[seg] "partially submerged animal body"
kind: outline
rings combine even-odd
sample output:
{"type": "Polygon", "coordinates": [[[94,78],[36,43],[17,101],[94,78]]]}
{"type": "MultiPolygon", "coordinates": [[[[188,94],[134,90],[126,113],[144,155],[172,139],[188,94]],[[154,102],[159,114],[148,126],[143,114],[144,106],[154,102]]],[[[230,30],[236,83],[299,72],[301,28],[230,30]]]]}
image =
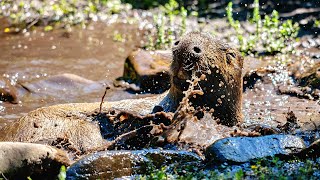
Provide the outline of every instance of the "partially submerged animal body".
{"type": "MultiPolygon", "coordinates": [[[[242,78],[241,74],[243,63],[243,59],[237,51],[221,41],[213,38],[211,35],[198,32],[192,32],[187,34],[174,44],[173,50],[173,61],[171,65],[171,86],[170,90],[160,95],[139,99],[128,99],[120,101],[110,102],[103,103],[103,113],[110,114],[111,110],[115,109],[121,112],[134,112],[135,116],[130,116],[134,119],[148,119],[149,123],[129,132],[123,131],[124,136],[118,135],[106,141],[101,132],[103,127],[99,121],[95,121],[99,115],[99,109],[100,103],[92,103],[64,104],[40,108],[29,113],[20,119],[11,126],[5,128],[6,132],[5,136],[1,138],[2,141],[45,142],[51,139],[55,140],[59,138],[67,138],[74,148],[84,153],[102,147],[106,147],[106,149],[114,148],[119,142],[133,137],[137,137],[139,133],[147,133],[139,130],[145,130],[153,136],[158,138],[158,144],[163,140],[166,142],[177,142],[181,141],[202,146],[209,145],[218,139],[232,135],[233,129],[230,127],[235,125],[242,121],[241,109],[242,99],[242,78]],[[158,116],[154,115],[149,119],[150,113],[162,113],[167,113],[164,119],[172,124],[153,123],[158,116]]],[[[129,118],[119,118],[118,123],[132,123],[129,118]]],[[[108,123],[114,123],[107,115],[108,123]]]]}
{"type": "Polygon", "coordinates": [[[170,69],[171,69],[171,87],[167,96],[162,101],[159,105],[163,106],[164,111],[175,111],[185,94],[182,92],[187,90],[189,86],[188,80],[192,80],[192,75],[200,78],[203,74],[206,77],[201,82],[197,83],[197,88],[204,93],[201,95],[196,95],[190,98],[190,102],[193,107],[201,107],[209,110],[214,109],[213,115],[221,124],[229,126],[233,126],[242,121],[242,114],[241,110],[242,104],[242,78],[243,58],[237,50],[228,46],[220,40],[214,38],[209,34],[197,32],[191,32],[180,38],[182,39],[175,42],[172,49],[173,59],[170,69]]]}

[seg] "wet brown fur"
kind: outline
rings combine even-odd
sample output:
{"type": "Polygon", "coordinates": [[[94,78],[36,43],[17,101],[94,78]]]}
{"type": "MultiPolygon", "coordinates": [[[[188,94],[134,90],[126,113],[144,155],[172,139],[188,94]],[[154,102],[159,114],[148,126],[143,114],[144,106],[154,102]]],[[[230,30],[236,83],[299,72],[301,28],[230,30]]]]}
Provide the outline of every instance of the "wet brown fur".
{"type": "Polygon", "coordinates": [[[243,58],[237,50],[229,46],[218,39],[213,38],[210,34],[197,32],[192,32],[185,35],[175,42],[172,49],[173,55],[173,61],[171,65],[171,81],[172,85],[169,93],[174,100],[180,102],[184,95],[183,92],[188,89],[189,83],[185,81],[191,78],[192,73],[196,73],[199,78],[202,74],[206,74],[206,80],[199,82],[199,88],[203,90],[204,95],[199,95],[189,101],[195,106],[205,107],[209,109],[213,108],[214,112],[213,115],[224,125],[232,126],[242,121],[242,114],[241,110],[242,106],[242,78],[243,58]]]}
{"type": "MultiPolygon", "coordinates": [[[[205,94],[189,100],[196,106],[205,106],[209,108],[214,108],[214,116],[219,119],[222,124],[231,126],[241,121],[241,111],[242,83],[241,72],[243,59],[238,52],[220,41],[213,38],[209,35],[201,33],[193,32],[182,37],[173,49],[174,58],[171,66],[172,78],[172,86],[169,92],[156,96],[141,99],[116,101],[103,103],[103,109],[116,108],[123,110],[131,110],[143,115],[149,114],[156,105],[164,106],[164,111],[169,112],[175,112],[184,95],[183,91],[188,89],[189,84],[185,79],[191,79],[192,70],[183,70],[179,76],[185,78],[179,80],[178,76],[179,70],[182,66],[186,67],[189,62],[187,59],[191,60],[195,69],[200,70],[197,75],[205,74],[207,80],[203,80],[198,83],[205,94]],[[194,46],[198,46],[203,54],[194,56],[190,53],[194,46]],[[225,84],[219,88],[219,81],[225,84]],[[221,104],[217,101],[221,98],[221,104]],[[225,94],[225,98],[220,97],[225,94]],[[207,73],[210,69],[211,74],[207,73]],[[215,72],[219,69],[219,73],[215,72]],[[165,105],[169,106],[166,109],[165,105]]],[[[35,142],[54,140],[66,136],[76,149],[86,152],[102,146],[108,142],[103,139],[97,123],[92,123],[93,118],[87,114],[99,109],[100,103],[81,103],[77,104],[63,104],[36,109],[18,120],[13,124],[2,129],[4,133],[0,138],[1,141],[10,141],[35,142]]]]}

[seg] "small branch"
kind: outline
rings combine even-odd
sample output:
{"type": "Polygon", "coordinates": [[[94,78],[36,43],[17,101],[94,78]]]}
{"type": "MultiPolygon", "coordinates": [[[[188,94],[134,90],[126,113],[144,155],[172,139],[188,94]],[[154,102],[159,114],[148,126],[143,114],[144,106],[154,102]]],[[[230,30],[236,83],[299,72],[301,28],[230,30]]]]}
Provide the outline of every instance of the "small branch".
{"type": "Polygon", "coordinates": [[[1,172],[2,177],[6,180],[8,180],[4,174],[2,173],[1,172]]]}
{"type": "Polygon", "coordinates": [[[99,112],[100,114],[102,110],[102,104],[103,106],[105,95],[106,97],[107,90],[111,89],[110,88],[108,85],[105,89],[104,93],[101,100],[99,112]]]}
{"type": "Polygon", "coordinates": [[[29,29],[33,26],[39,21],[39,17],[37,18],[30,23],[26,28],[27,29],[29,29]]]}

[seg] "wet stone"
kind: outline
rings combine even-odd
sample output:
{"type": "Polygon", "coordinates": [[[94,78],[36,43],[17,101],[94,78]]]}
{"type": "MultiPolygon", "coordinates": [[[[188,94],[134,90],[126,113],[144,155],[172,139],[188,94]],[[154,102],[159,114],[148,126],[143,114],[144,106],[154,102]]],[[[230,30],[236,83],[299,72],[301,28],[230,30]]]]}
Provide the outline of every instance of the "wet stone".
{"type": "Polygon", "coordinates": [[[67,171],[67,179],[110,179],[117,178],[125,176],[129,176],[137,174],[142,174],[149,170],[160,168],[164,166],[173,166],[171,167],[180,166],[196,166],[201,162],[201,158],[193,153],[185,151],[176,151],[170,150],[151,149],[147,150],[127,151],[107,151],[95,153],[87,156],[77,162],[70,167],[67,171]]]}
{"type": "Polygon", "coordinates": [[[126,60],[125,62],[124,71],[123,77],[119,79],[123,79],[130,83],[133,83],[139,86],[141,91],[150,92],[156,92],[161,93],[170,88],[170,82],[169,67],[172,60],[172,56],[170,51],[147,51],[140,49],[139,50],[132,52],[126,60]]]}
{"type": "Polygon", "coordinates": [[[12,179],[25,179],[29,176],[33,179],[54,179],[59,173],[62,165],[67,166],[70,164],[69,160],[65,152],[55,148],[49,146],[37,144],[28,143],[8,142],[0,142],[0,171],[5,178],[12,179]]]}
{"type": "Polygon", "coordinates": [[[304,141],[300,138],[295,136],[289,135],[267,135],[269,136],[253,137],[234,137],[222,139],[217,141],[210,146],[206,150],[206,159],[210,162],[220,162],[237,163],[241,163],[250,161],[254,159],[261,158],[278,155],[287,155],[299,152],[305,148],[304,141]]]}
{"type": "Polygon", "coordinates": [[[84,96],[85,94],[89,94],[93,92],[99,91],[104,88],[103,84],[99,82],[93,81],[80,76],[73,74],[65,73],[63,74],[55,75],[31,82],[21,83],[22,87],[32,94],[36,94],[38,96],[51,96],[57,99],[63,99],[75,97],[80,96],[84,96]]]}
{"type": "Polygon", "coordinates": [[[11,85],[10,81],[8,79],[1,77],[0,78],[0,101],[2,101],[14,103],[18,103],[18,100],[17,91],[13,85],[11,85]]]}
{"type": "Polygon", "coordinates": [[[320,89],[320,62],[315,64],[314,63],[313,67],[312,67],[304,73],[299,77],[297,77],[298,82],[300,86],[308,86],[312,88],[320,89]]]}
{"type": "Polygon", "coordinates": [[[320,139],[318,139],[311,144],[311,145],[304,149],[300,152],[294,155],[299,157],[301,158],[316,157],[320,157],[320,150],[319,152],[320,144],[320,139]]]}
{"type": "MultiPolygon", "coordinates": [[[[316,59],[320,59],[320,53],[316,53],[312,55],[312,58],[316,59]]],[[[319,44],[319,46],[320,46],[320,45],[319,44]]]]}

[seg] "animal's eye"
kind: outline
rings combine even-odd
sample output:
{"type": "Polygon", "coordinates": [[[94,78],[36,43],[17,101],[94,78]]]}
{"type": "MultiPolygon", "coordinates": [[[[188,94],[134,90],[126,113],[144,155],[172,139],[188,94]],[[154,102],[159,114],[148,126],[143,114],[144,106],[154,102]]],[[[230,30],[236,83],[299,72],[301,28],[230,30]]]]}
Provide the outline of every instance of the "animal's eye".
{"type": "Polygon", "coordinates": [[[174,44],[176,47],[179,43],[179,41],[176,41],[174,44]]]}
{"type": "Polygon", "coordinates": [[[237,55],[233,52],[228,52],[226,55],[227,62],[230,64],[231,62],[235,60],[236,56],[237,55]]]}

